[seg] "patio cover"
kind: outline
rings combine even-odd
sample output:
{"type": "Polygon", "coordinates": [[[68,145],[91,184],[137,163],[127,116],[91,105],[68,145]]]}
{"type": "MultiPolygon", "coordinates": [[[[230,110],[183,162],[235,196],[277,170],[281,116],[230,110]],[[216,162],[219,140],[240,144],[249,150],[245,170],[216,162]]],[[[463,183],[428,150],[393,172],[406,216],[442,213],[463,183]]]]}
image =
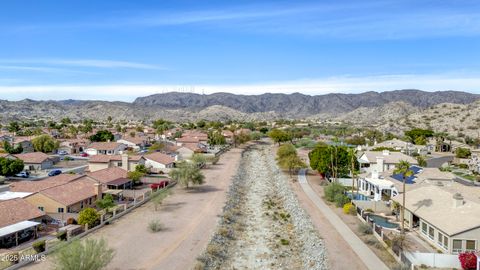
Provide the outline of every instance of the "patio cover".
{"type": "Polygon", "coordinates": [[[36,226],[40,224],[39,222],[27,221],[23,221],[1,228],[0,229],[0,237],[1,237],[26,229],[36,226]]]}

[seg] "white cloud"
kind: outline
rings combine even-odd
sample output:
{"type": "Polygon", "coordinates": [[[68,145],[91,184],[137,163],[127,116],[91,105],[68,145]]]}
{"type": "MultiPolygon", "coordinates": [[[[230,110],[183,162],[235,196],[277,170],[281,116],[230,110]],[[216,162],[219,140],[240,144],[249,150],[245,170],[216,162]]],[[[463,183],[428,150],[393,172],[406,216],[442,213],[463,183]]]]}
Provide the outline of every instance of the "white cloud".
{"type": "Polygon", "coordinates": [[[165,68],[155,65],[134,62],[113,60],[87,59],[65,59],[47,58],[43,59],[39,58],[40,59],[0,59],[0,63],[7,64],[17,64],[17,66],[2,66],[4,67],[8,67],[27,70],[38,71],[43,71],[54,70],[54,68],[46,67],[44,66],[62,66],[79,67],[102,68],[117,68],[140,69],[165,69],[165,68]],[[42,65],[40,66],[23,66],[24,64],[35,65],[42,65]]]}
{"type": "Polygon", "coordinates": [[[477,92],[480,87],[480,77],[475,75],[449,74],[414,75],[405,74],[403,75],[386,75],[359,77],[344,76],[314,79],[305,79],[293,81],[275,82],[268,82],[252,84],[199,85],[147,85],[143,84],[133,85],[53,85],[31,86],[0,86],[0,96],[5,99],[16,100],[27,98],[47,100],[52,99],[56,100],[69,99],[87,99],[131,101],[137,97],[170,91],[204,93],[227,92],[239,94],[288,93],[298,92],[310,95],[332,93],[357,93],[367,91],[386,91],[400,89],[418,89],[429,91],[454,90],[472,92],[477,92]]]}

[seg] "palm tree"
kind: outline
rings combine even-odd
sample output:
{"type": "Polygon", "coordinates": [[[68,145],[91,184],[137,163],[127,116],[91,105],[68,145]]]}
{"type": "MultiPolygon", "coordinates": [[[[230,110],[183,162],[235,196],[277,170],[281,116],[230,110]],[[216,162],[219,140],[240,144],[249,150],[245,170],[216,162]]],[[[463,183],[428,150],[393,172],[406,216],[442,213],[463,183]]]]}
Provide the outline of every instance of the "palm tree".
{"type": "MultiPolygon", "coordinates": [[[[353,198],[354,190],[356,175],[355,165],[356,153],[356,149],[354,148],[349,148],[348,151],[349,157],[350,155],[351,166],[352,184],[352,200],[353,198]]],[[[357,195],[358,193],[358,186],[357,188],[357,195]]]]}
{"type": "Polygon", "coordinates": [[[405,187],[406,183],[406,179],[414,174],[414,173],[410,168],[411,166],[409,162],[404,160],[401,160],[394,170],[394,174],[401,174],[403,179],[402,190],[403,194],[402,198],[401,219],[401,232],[403,235],[404,231],[404,227],[405,207],[405,201],[406,191],[405,187]]]}

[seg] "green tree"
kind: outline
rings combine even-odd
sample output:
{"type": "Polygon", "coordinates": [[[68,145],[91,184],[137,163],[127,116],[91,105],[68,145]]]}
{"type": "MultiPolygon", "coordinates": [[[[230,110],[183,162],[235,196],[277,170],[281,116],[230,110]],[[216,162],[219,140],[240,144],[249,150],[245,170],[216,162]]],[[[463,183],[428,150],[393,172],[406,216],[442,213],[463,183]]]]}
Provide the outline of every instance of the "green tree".
{"type": "Polygon", "coordinates": [[[420,167],[425,167],[427,166],[427,162],[424,156],[420,156],[420,155],[416,157],[417,162],[420,167]]]}
{"type": "Polygon", "coordinates": [[[434,132],[432,130],[415,128],[415,129],[410,130],[405,132],[404,134],[410,139],[412,143],[415,143],[417,138],[420,137],[429,138],[434,136],[434,132]]]}
{"type": "Polygon", "coordinates": [[[55,259],[55,270],[99,270],[105,268],[113,258],[114,254],[114,250],[108,247],[107,242],[103,239],[98,240],[94,239],[85,239],[84,241],[76,240],[65,244],[57,249],[53,255],[55,259]]]}
{"type": "Polygon", "coordinates": [[[277,151],[277,161],[279,165],[282,169],[287,169],[288,171],[291,176],[293,172],[297,172],[299,169],[307,167],[305,163],[297,154],[296,148],[290,143],[286,143],[286,144],[281,145],[277,151]]]}
{"type": "Polygon", "coordinates": [[[107,194],[102,198],[104,199],[97,200],[96,203],[97,207],[101,209],[107,209],[107,210],[115,206],[115,204],[113,196],[111,194],[107,194]]]}
{"type": "Polygon", "coordinates": [[[88,224],[89,229],[90,228],[93,227],[100,218],[100,214],[93,208],[84,208],[79,214],[78,223],[82,225],[88,224]]]}
{"type": "Polygon", "coordinates": [[[141,179],[145,174],[145,173],[138,171],[135,170],[135,171],[128,172],[127,177],[132,180],[134,184],[136,184],[140,183],[141,179]]]}
{"type": "Polygon", "coordinates": [[[423,136],[418,136],[420,137],[416,137],[414,141],[415,144],[418,145],[426,145],[427,143],[427,141],[425,137],[423,136]]]}
{"type": "Polygon", "coordinates": [[[279,144],[279,145],[283,142],[287,142],[292,140],[292,135],[282,130],[278,129],[272,129],[272,130],[268,132],[268,135],[274,142],[279,144]]]}
{"type": "Polygon", "coordinates": [[[145,174],[149,173],[148,172],[148,170],[145,165],[141,164],[140,164],[135,167],[135,171],[145,174]]]}
{"type": "Polygon", "coordinates": [[[37,137],[32,140],[33,148],[34,146],[35,151],[40,152],[48,153],[58,149],[59,145],[59,142],[53,139],[51,136],[45,134],[37,137]]]}
{"type": "Polygon", "coordinates": [[[0,175],[5,176],[12,176],[21,172],[24,168],[24,164],[23,160],[17,159],[12,159],[1,157],[0,158],[0,175]]]}
{"type": "Polygon", "coordinates": [[[154,208],[156,212],[157,210],[159,205],[161,205],[163,201],[170,193],[170,189],[166,188],[160,188],[155,191],[154,191],[150,194],[150,198],[154,205],[154,208]]]}
{"type": "Polygon", "coordinates": [[[169,175],[172,179],[177,181],[183,186],[187,188],[189,188],[190,183],[195,185],[196,184],[203,184],[205,178],[196,164],[183,161],[183,162],[178,163],[178,164],[177,168],[171,170],[169,174],[169,175]]]}
{"type": "Polygon", "coordinates": [[[394,174],[401,174],[402,176],[403,181],[402,186],[402,198],[401,219],[401,231],[402,235],[404,232],[404,228],[405,210],[405,206],[406,188],[405,190],[406,183],[406,179],[411,176],[412,176],[414,172],[410,169],[411,166],[409,162],[404,160],[401,160],[394,170],[394,174]]]}
{"type": "Polygon", "coordinates": [[[202,154],[198,153],[194,153],[191,158],[192,162],[198,166],[198,167],[202,167],[206,162],[206,157],[202,154]]]}
{"type": "Polygon", "coordinates": [[[111,131],[105,130],[100,130],[95,134],[91,136],[90,137],[89,139],[93,142],[103,142],[112,141],[114,140],[114,136],[111,131]]]}
{"type": "Polygon", "coordinates": [[[218,131],[212,131],[208,132],[208,144],[213,146],[216,145],[224,145],[226,144],[226,140],[222,133],[221,132],[217,130],[218,131]]]}
{"type": "MultiPolygon", "coordinates": [[[[311,168],[316,170],[328,177],[332,177],[336,180],[340,176],[346,176],[349,174],[351,166],[351,160],[349,157],[348,151],[346,146],[328,145],[320,143],[309,153],[310,165],[311,168]]],[[[356,163],[355,167],[358,167],[356,159],[355,161],[356,163]]]]}
{"type": "Polygon", "coordinates": [[[15,121],[11,122],[10,122],[7,129],[8,129],[9,132],[15,133],[19,131],[20,131],[21,128],[20,127],[19,123],[15,121]]]}
{"type": "Polygon", "coordinates": [[[471,152],[470,149],[466,148],[462,148],[460,147],[456,149],[456,157],[459,158],[468,158],[471,156],[471,152]]]}
{"type": "Polygon", "coordinates": [[[13,147],[8,141],[4,141],[3,146],[4,149],[7,153],[12,154],[19,154],[23,152],[23,148],[20,143],[17,147],[13,147]]]}

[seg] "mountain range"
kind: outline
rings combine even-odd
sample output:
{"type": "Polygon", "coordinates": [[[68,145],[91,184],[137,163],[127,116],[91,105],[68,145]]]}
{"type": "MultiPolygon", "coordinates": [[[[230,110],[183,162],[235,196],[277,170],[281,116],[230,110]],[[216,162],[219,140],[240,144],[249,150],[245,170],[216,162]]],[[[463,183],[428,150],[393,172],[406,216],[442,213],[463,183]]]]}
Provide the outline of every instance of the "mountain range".
{"type": "Polygon", "coordinates": [[[19,101],[0,100],[0,110],[3,121],[16,119],[20,120],[24,118],[44,118],[59,119],[65,117],[76,119],[90,118],[95,119],[106,119],[109,115],[114,119],[139,120],[161,118],[177,121],[183,121],[204,119],[209,120],[225,120],[229,119],[248,120],[266,120],[280,118],[298,119],[302,118],[351,120],[371,122],[385,121],[382,117],[387,116],[389,120],[426,109],[432,106],[444,103],[463,104],[470,104],[480,99],[480,95],[465,92],[451,91],[428,92],[419,90],[408,89],[383,92],[366,92],[358,94],[342,94],[336,93],[310,96],[298,93],[286,94],[239,95],[227,93],[216,93],[207,95],[178,92],[172,92],[139,97],[131,103],[123,102],[71,100],[53,101],[38,101],[27,99],[19,101]]]}

